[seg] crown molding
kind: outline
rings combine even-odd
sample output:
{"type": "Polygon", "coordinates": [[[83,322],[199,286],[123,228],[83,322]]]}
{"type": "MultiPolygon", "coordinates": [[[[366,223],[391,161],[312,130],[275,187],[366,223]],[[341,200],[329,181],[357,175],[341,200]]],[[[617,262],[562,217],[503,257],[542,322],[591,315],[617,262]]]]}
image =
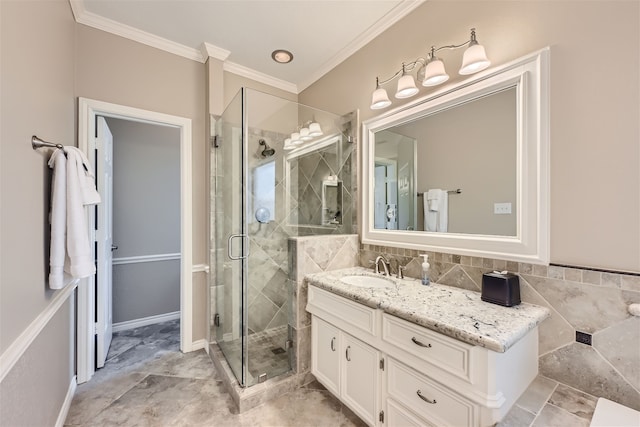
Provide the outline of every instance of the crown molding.
{"type": "Polygon", "coordinates": [[[206,61],[207,57],[203,56],[201,50],[189,47],[121,23],[100,16],[86,10],[83,0],[69,0],[76,22],[85,25],[141,43],[182,57],[202,63],[206,61]]]}
{"type": "Polygon", "coordinates": [[[225,62],[229,56],[230,56],[231,52],[227,50],[206,42],[203,42],[200,49],[201,53],[205,60],[209,57],[225,62]]]}
{"type": "Polygon", "coordinates": [[[366,45],[379,35],[426,1],[427,0],[403,0],[400,4],[393,9],[366,31],[360,35],[320,67],[312,74],[297,85],[300,93],[307,88],[341,63],[366,45]]]}
{"type": "Polygon", "coordinates": [[[283,80],[241,65],[239,64],[227,61],[223,65],[223,70],[230,72],[243,77],[248,78],[267,85],[295,94],[299,93],[298,87],[296,84],[283,80]]]}

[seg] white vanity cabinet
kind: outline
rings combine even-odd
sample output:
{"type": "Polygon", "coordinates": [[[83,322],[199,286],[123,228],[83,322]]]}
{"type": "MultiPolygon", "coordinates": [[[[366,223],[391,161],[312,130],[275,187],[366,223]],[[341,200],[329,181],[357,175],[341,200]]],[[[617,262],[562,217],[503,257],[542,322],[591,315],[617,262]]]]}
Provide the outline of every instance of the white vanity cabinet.
{"type": "Polygon", "coordinates": [[[368,424],[374,426],[433,426],[480,427],[491,426],[501,420],[537,374],[537,328],[533,329],[502,353],[466,343],[365,305],[353,301],[310,284],[307,309],[312,315],[312,372],[320,382],[368,424]]]}

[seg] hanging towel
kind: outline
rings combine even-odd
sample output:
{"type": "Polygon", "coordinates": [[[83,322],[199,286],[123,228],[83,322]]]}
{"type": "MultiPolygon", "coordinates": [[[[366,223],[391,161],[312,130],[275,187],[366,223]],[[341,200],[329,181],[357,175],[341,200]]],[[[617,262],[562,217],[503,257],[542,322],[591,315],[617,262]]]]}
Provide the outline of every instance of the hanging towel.
{"type": "Polygon", "coordinates": [[[91,251],[85,216],[84,206],[100,203],[100,197],[95,188],[94,177],[84,154],[78,149],[74,147],[66,147],[67,157],[67,219],[66,223],[67,233],[67,252],[69,263],[67,271],[73,278],[83,278],[94,274],[96,270],[91,251]]]}
{"type": "Polygon", "coordinates": [[[424,196],[424,227],[425,231],[438,232],[446,232],[448,227],[448,194],[445,190],[437,189],[429,189],[424,196]]]}
{"type": "Polygon", "coordinates": [[[64,287],[64,276],[63,271],[65,263],[66,229],[66,158],[62,150],[56,149],[50,158],[48,162],[49,167],[53,170],[50,219],[51,228],[50,245],[50,268],[48,284],[51,289],[60,289],[64,287]]]}
{"type": "Polygon", "coordinates": [[[62,289],[65,284],[64,272],[68,273],[74,278],[81,278],[89,276],[95,273],[95,266],[92,257],[85,217],[85,211],[84,206],[99,203],[101,198],[95,188],[94,177],[88,162],[83,153],[75,147],[64,147],[64,150],[55,150],[48,163],[53,172],[50,221],[51,227],[49,288],[54,289],[62,289]]]}

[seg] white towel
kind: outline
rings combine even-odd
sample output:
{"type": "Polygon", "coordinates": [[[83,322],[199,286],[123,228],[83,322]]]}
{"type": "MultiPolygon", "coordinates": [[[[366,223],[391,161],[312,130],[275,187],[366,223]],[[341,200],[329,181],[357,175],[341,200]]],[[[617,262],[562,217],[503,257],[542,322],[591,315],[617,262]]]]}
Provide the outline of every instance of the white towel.
{"type": "Polygon", "coordinates": [[[424,196],[424,227],[425,231],[438,232],[446,232],[448,227],[448,194],[445,190],[437,189],[431,189],[426,192],[424,196]]]}
{"type": "Polygon", "coordinates": [[[95,265],[92,258],[88,232],[85,220],[85,211],[84,206],[99,203],[101,198],[95,189],[94,179],[90,166],[83,153],[75,147],[65,147],[64,150],[55,150],[48,163],[53,172],[50,221],[51,225],[51,240],[49,286],[52,289],[61,289],[65,285],[64,272],[68,273],[74,278],[81,278],[89,276],[95,273],[95,265]]]}
{"type": "Polygon", "coordinates": [[[66,158],[62,150],[55,150],[49,160],[48,165],[53,170],[50,220],[51,225],[50,248],[50,258],[49,287],[52,289],[60,289],[64,287],[64,276],[63,271],[65,263],[66,229],[66,158]]]}
{"type": "Polygon", "coordinates": [[[93,260],[86,222],[84,206],[99,203],[100,197],[96,190],[92,172],[84,154],[78,149],[74,147],[67,147],[67,238],[67,253],[69,260],[69,265],[67,271],[72,277],[77,278],[87,277],[95,273],[96,269],[93,260]]]}

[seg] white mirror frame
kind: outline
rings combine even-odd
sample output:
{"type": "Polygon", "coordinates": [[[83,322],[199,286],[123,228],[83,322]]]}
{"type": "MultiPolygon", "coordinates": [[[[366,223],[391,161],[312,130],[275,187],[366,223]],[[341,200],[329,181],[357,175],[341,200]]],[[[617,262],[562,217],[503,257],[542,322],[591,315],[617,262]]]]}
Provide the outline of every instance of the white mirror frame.
{"type": "Polygon", "coordinates": [[[361,199],[362,213],[361,238],[363,244],[408,248],[412,249],[500,259],[538,264],[549,264],[549,47],[537,52],[502,66],[484,71],[451,87],[445,88],[363,122],[362,145],[362,186],[361,199]],[[514,86],[517,94],[517,166],[516,170],[517,200],[517,228],[515,236],[501,236],[374,229],[373,209],[375,132],[410,122],[416,119],[472,100],[514,86]]]}

